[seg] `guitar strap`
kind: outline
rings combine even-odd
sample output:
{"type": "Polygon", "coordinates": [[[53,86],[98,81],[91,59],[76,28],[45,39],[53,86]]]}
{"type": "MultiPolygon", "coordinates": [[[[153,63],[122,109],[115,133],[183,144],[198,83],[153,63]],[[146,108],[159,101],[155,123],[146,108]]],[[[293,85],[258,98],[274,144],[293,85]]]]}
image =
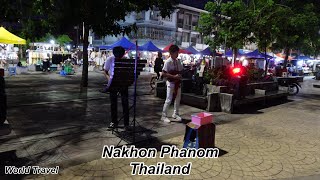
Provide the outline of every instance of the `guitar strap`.
{"type": "MultiPolygon", "coordinates": [[[[178,90],[180,87],[181,81],[180,80],[178,81],[173,82],[175,83],[173,95],[173,98],[176,98],[178,90]]],[[[179,72],[179,69],[177,60],[172,61],[174,62],[174,66],[175,72],[179,72]]]]}

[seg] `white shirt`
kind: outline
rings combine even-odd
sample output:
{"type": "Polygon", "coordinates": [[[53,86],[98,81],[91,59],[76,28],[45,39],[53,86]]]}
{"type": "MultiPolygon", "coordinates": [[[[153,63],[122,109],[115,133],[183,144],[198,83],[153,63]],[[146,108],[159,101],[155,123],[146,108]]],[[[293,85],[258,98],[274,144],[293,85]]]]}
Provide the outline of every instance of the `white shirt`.
{"type": "Polygon", "coordinates": [[[107,70],[110,77],[111,77],[113,76],[114,64],[115,57],[113,56],[109,56],[106,60],[104,65],[104,69],[106,72],[107,70]]]}
{"type": "Polygon", "coordinates": [[[0,69],[4,69],[4,65],[6,64],[6,61],[1,59],[0,60],[0,69]]]}
{"type": "MultiPolygon", "coordinates": [[[[170,72],[175,71],[181,71],[183,70],[183,66],[181,62],[177,59],[178,60],[173,60],[170,56],[170,58],[165,61],[167,62],[165,62],[162,70],[163,70],[170,74],[170,72]]],[[[166,83],[168,85],[166,86],[174,87],[174,82],[169,82],[168,79],[166,83]]]]}

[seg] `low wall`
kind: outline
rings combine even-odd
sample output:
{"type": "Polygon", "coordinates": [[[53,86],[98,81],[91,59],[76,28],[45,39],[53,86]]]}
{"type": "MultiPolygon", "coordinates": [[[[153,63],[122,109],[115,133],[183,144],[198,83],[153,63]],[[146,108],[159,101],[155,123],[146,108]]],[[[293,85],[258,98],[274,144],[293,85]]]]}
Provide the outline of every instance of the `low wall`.
{"type": "Polygon", "coordinates": [[[280,88],[277,87],[279,87],[277,82],[273,82],[273,81],[271,82],[267,82],[251,83],[247,84],[247,86],[246,95],[250,95],[255,94],[255,89],[257,89],[266,90],[267,92],[272,91],[276,91],[280,88]]]}

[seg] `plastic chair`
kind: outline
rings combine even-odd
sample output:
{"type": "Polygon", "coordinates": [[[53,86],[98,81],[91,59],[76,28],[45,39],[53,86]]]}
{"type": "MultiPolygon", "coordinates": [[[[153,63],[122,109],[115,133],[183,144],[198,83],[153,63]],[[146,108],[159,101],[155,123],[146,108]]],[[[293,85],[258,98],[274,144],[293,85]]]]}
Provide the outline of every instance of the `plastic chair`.
{"type": "Polygon", "coordinates": [[[16,67],[9,67],[8,69],[9,73],[9,76],[14,75],[16,75],[16,67]]]}

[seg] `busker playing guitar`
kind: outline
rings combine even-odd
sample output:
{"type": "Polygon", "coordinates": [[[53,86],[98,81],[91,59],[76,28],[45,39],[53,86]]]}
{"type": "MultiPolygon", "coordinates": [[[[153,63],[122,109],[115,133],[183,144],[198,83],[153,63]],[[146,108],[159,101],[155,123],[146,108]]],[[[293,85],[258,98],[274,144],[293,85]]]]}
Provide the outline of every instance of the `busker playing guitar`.
{"type": "Polygon", "coordinates": [[[171,122],[170,121],[167,116],[167,112],[173,98],[175,98],[174,107],[174,111],[172,117],[177,120],[180,121],[182,120],[180,116],[179,115],[179,110],[181,95],[181,76],[183,68],[182,64],[181,63],[177,58],[179,53],[179,47],[175,45],[171,45],[169,49],[170,57],[171,58],[167,59],[162,70],[163,77],[167,79],[166,83],[167,87],[167,91],[166,100],[163,108],[161,120],[167,123],[171,122]]]}

